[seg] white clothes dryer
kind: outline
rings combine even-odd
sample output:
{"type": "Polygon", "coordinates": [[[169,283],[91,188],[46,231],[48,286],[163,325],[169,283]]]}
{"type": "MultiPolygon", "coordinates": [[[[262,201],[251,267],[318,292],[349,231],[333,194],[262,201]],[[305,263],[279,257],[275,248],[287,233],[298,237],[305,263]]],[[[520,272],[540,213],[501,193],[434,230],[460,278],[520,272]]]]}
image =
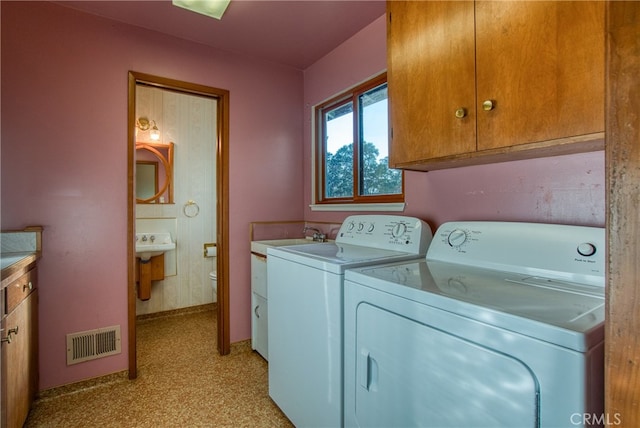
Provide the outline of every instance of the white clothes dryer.
{"type": "Polygon", "coordinates": [[[442,225],[435,234],[425,260],[406,262],[348,270],[345,275],[345,425],[361,427],[414,426],[445,428],[518,427],[562,427],[583,426],[585,421],[603,419],[605,234],[601,228],[519,223],[457,222],[442,225]]]}
{"type": "Polygon", "coordinates": [[[411,217],[382,215],[349,216],[342,225],[334,242],[319,243],[286,247],[268,248],[267,266],[269,301],[268,337],[269,355],[269,395],[297,427],[340,427],[343,422],[343,340],[343,281],[345,269],[350,268],[420,258],[424,258],[432,236],[429,226],[421,220],[411,217]]]}

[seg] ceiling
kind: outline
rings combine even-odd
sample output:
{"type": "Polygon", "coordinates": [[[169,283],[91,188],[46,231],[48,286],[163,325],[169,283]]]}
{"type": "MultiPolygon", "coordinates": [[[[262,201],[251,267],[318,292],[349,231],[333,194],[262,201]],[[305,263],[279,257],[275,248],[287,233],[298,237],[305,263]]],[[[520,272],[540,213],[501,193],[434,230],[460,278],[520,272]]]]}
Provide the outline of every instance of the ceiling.
{"type": "Polygon", "coordinates": [[[61,5],[129,24],[163,33],[223,50],[255,57],[304,70],[363,28],[384,14],[386,5],[384,0],[294,0],[282,1],[260,0],[232,0],[220,21],[172,5],[170,0],[148,1],[56,1],[61,5]]]}

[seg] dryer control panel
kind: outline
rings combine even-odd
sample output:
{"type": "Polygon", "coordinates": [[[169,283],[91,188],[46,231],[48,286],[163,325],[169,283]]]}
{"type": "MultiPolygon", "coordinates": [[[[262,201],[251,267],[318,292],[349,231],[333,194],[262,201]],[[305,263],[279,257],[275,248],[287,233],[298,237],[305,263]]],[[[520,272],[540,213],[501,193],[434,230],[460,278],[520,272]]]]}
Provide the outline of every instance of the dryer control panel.
{"type": "Polygon", "coordinates": [[[428,224],[418,218],[405,216],[391,215],[353,215],[345,219],[338,233],[335,242],[339,243],[363,246],[382,249],[395,250],[422,255],[426,254],[429,245],[432,239],[432,233],[428,224]]]}
{"type": "Polygon", "coordinates": [[[497,270],[558,278],[569,281],[604,284],[605,260],[605,229],[601,228],[550,224],[507,222],[449,222],[439,227],[427,254],[427,260],[435,260],[497,270]]]}

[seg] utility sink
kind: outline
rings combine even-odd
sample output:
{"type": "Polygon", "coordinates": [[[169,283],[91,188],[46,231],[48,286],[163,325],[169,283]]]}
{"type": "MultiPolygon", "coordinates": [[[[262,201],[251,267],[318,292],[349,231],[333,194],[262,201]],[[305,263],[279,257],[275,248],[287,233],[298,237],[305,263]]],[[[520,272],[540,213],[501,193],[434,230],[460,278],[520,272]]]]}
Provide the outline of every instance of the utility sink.
{"type": "Polygon", "coordinates": [[[136,257],[139,257],[143,261],[147,261],[152,257],[160,255],[167,251],[175,250],[176,244],[171,240],[171,236],[169,232],[157,232],[155,233],[136,233],[136,257]]]}
{"type": "Polygon", "coordinates": [[[270,247],[287,246],[298,245],[314,243],[312,240],[304,238],[290,238],[286,239],[267,240],[257,241],[251,241],[251,251],[258,254],[266,256],[267,254],[267,248],[270,247]]]}

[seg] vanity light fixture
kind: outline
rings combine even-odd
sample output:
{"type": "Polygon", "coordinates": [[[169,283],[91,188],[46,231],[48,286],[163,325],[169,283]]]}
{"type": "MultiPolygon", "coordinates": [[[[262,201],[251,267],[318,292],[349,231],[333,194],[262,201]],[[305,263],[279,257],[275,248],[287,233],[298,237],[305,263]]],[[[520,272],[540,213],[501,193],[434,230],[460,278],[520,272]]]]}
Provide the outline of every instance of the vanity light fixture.
{"type": "Polygon", "coordinates": [[[153,121],[153,126],[150,132],[150,136],[151,140],[156,141],[158,141],[160,138],[160,133],[156,124],[155,125],[155,121],[153,121]]]}
{"type": "Polygon", "coordinates": [[[227,8],[231,0],[172,0],[173,5],[198,13],[220,20],[227,8]]]}
{"type": "Polygon", "coordinates": [[[155,120],[150,120],[145,117],[139,117],[136,122],[136,128],[142,131],[148,131],[150,128],[150,139],[157,142],[160,138],[160,133],[155,120]]]}

